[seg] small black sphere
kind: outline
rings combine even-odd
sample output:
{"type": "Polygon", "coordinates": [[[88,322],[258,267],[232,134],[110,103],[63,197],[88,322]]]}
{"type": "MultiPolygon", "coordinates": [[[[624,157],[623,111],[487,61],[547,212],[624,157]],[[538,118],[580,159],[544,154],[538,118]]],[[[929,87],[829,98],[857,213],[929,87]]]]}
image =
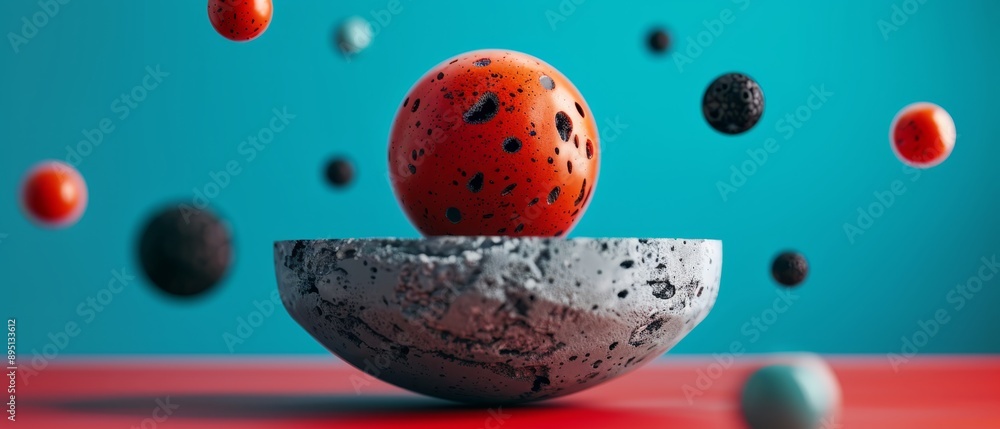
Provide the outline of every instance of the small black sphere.
{"type": "Polygon", "coordinates": [[[772,266],[772,275],[777,282],[785,286],[796,286],[805,280],[809,270],[808,262],[802,254],[791,251],[780,253],[774,260],[772,266]]]}
{"type": "Polygon", "coordinates": [[[708,123],[719,132],[732,135],[739,134],[747,131],[757,124],[762,116],[765,104],[763,93],[759,85],[749,76],[739,73],[728,73],[716,79],[706,90],[703,100],[703,114],[708,123]]]}
{"type": "Polygon", "coordinates": [[[327,179],[330,184],[336,187],[344,187],[350,184],[354,177],[354,167],[349,161],[343,158],[337,158],[330,161],[327,165],[325,173],[327,179]]]}
{"type": "Polygon", "coordinates": [[[668,33],[664,30],[659,28],[652,31],[649,36],[648,43],[651,50],[656,53],[664,53],[669,49],[671,40],[668,33]]]}
{"type": "Polygon", "coordinates": [[[142,268],[149,280],[157,287],[168,294],[187,297],[201,294],[218,284],[228,270],[232,257],[231,237],[228,227],[210,212],[184,205],[164,209],[150,220],[141,234],[138,252],[142,268]]]}

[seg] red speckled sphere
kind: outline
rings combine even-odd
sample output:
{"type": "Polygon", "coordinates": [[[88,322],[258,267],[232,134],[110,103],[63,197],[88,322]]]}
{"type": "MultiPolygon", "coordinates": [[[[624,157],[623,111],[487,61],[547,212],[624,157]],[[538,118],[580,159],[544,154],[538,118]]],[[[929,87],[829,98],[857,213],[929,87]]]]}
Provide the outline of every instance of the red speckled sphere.
{"type": "Polygon", "coordinates": [[[247,41],[257,38],[267,29],[271,21],[273,13],[273,7],[272,0],[208,0],[208,15],[213,26],[219,34],[233,41],[247,41]]]}
{"type": "Polygon", "coordinates": [[[459,55],[434,67],[417,82],[402,101],[392,126],[388,153],[391,179],[396,195],[409,218],[424,235],[563,236],[569,232],[585,212],[597,181],[599,162],[598,130],[591,111],[580,93],[567,78],[554,68],[538,59],[522,53],[499,50],[482,50],[459,55]]]}
{"type": "Polygon", "coordinates": [[[956,139],[956,128],[952,117],[941,107],[931,103],[923,102],[910,105],[904,108],[897,114],[892,123],[890,139],[891,147],[898,158],[907,165],[918,168],[930,168],[943,162],[951,153],[954,147],[956,139]]]}
{"type": "Polygon", "coordinates": [[[30,170],[22,185],[21,199],[22,207],[31,219],[42,225],[52,227],[67,227],[79,220],[85,209],[88,197],[87,188],[83,178],[76,169],[69,165],[56,161],[48,161],[40,164],[30,170]]]}

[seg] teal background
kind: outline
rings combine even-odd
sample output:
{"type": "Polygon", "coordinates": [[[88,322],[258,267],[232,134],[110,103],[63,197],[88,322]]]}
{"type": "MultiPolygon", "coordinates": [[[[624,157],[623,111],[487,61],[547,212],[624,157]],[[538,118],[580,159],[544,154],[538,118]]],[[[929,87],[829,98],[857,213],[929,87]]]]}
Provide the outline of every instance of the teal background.
{"type": "MultiPolygon", "coordinates": [[[[0,285],[3,289],[2,314],[17,318],[20,352],[35,354],[54,343],[60,354],[245,353],[326,353],[280,309],[273,313],[244,341],[228,347],[224,337],[275,291],[271,250],[274,239],[418,235],[394,200],[386,175],[386,138],[395,109],[412,83],[434,64],[461,52],[483,48],[509,48],[538,56],[564,72],[584,94],[605,134],[600,185],[573,236],[621,236],[719,238],[725,242],[724,276],[718,303],[709,317],[674,350],[679,353],[721,353],[737,341],[749,351],[807,350],[830,353],[899,353],[923,321],[944,310],[948,320],[917,350],[921,353],[1000,353],[1000,278],[990,280],[959,309],[947,296],[1000,250],[997,114],[1000,2],[929,0],[886,38],[877,25],[905,2],[888,0],[639,2],[528,0],[505,2],[438,2],[402,0],[402,11],[378,31],[371,48],[349,61],[332,49],[330,38],[337,21],[387,7],[389,1],[276,1],[274,21],[262,38],[241,45],[218,36],[207,21],[205,2],[141,1],[92,2],[75,0],[68,3],[17,52],[8,44],[0,45],[0,285]],[[232,160],[242,171],[210,203],[235,229],[237,258],[224,285],[198,300],[182,301],[164,297],[142,280],[133,254],[137,231],[153,211],[172,202],[187,201],[232,160]],[[82,221],[67,230],[36,228],[20,212],[16,197],[23,174],[40,159],[59,159],[105,117],[116,127],[78,167],[90,185],[90,204],[82,221]],[[943,165],[918,173],[904,170],[886,142],[890,122],[899,108],[920,100],[943,105],[956,120],[959,136],[955,151],[943,165]],[[711,79],[730,70],[755,76],[764,89],[768,109],[757,128],[731,138],[714,132],[701,117],[700,98],[711,79]],[[789,247],[809,257],[813,270],[789,307],[758,329],[751,322],[771,310],[778,290],[768,274],[772,256],[789,247]],[[285,108],[296,117],[252,162],[239,152],[239,143],[268,124],[274,108],[285,108]],[[170,75],[122,120],[110,105],[116,98],[141,83],[147,66],[158,66],[170,75]],[[850,239],[843,229],[899,179],[905,188],[863,234],[850,239]],[[105,288],[115,269],[138,277],[88,321],[76,308],[105,288]],[[347,190],[330,189],[320,175],[327,159],[340,153],[353,159],[358,180],[347,190]],[[779,146],[735,192],[722,196],[718,188],[771,137],[779,146]],[[680,68],[674,59],[726,8],[736,18],[680,68]],[[814,86],[833,93],[790,137],[783,118],[807,102],[814,86]],[[674,37],[674,56],[654,56],[645,49],[646,32],[657,23],[669,27],[674,37]],[[69,321],[78,324],[80,332],[61,345],[56,339],[69,321]],[[617,120],[621,125],[616,133],[606,123],[617,120]]],[[[0,31],[20,33],[22,18],[42,10],[36,1],[0,1],[0,31]]]]}

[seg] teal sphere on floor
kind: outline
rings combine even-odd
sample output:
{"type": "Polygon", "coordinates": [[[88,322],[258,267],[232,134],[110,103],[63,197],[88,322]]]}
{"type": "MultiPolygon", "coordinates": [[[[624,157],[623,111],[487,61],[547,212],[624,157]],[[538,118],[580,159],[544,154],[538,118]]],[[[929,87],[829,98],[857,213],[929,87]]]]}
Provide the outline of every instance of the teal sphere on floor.
{"type": "Polygon", "coordinates": [[[752,374],[743,387],[741,404],[744,416],[752,429],[816,429],[837,427],[836,415],[840,402],[840,387],[835,375],[827,364],[818,357],[810,356],[796,359],[790,363],[775,364],[763,367],[752,374]]]}

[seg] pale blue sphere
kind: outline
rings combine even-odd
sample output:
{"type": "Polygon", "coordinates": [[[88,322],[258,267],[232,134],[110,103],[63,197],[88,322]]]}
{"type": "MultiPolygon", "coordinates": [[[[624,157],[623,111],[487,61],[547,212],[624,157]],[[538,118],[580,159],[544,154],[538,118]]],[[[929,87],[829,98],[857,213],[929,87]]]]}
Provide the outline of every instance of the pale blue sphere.
{"type": "Polygon", "coordinates": [[[763,367],[752,374],[743,387],[741,402],[744,417],[752,429],[823,429],[841,427],[836,420],[841,400],[841,390],[835,375],[830,367],[818,356],[803,356],[791,360],[787,363],[776,364],[763,367]]]}
{"type": "Polygon", "coordinates": [[[342,23],[337,32],[336,42],[338,47],[343,53],[352,55],[359,53],[368,47],[371,43],[374,36],[374,30],[371,24],[365,19],[361,17],[356,16],[348,19],[342,23]]]}

